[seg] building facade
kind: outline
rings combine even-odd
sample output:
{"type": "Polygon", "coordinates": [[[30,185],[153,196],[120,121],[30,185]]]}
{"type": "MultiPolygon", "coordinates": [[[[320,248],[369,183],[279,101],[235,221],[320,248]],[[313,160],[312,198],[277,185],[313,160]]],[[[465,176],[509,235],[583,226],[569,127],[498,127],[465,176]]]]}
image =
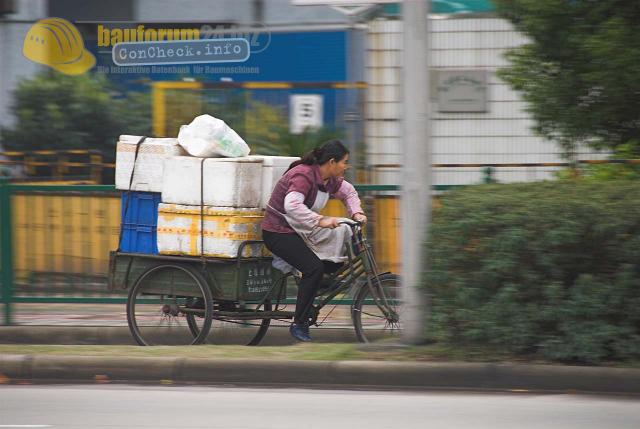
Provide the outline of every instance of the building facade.
{"type": "MultiPolygon", "coordinates": [[[[384,7],[355,25],[355,20],[327,6],[295,6],[288,0],[220,0],[216,1],[118,0],[108,3],[73,0],[14,0],[14,11],[0,19],[0,126],[10,125],[13,120],[11,113],[12,94],[21,79],[30,77],[45,68],[26,59],[22,54],[22,41],[32,23],[44,17],[56,16],[68,19],[80,27],[102,21],[165,23],[206,22],[245,27],[257,24],[291,33],[326,32],[330,25],[364,34],[356,43],[335,44],[343,50],[331,58],[327,50],[317,49],[323,64],[335,62],[345,69],[325,76],[341,76],[348,81],[366,80],[367,88],[358,112],[335,107],[324,115],[347,115],[354,130],[365,129],[346,134],[350,144],[356,144],[354,135],[364,135],[364,140],[356,143],[365,147],[370,181],[382,184],[399,184],[404,145],[402,139],[402,56],[411,54],[402,51],[403,28],[400,17],[386,15],[384,7]]],[[[534,124],[521,97],[496,75],[496,71],[507,64],[504,55],[507,49],[526,43],[525,37],[513,29],[509,22],[490,13],[470,14],[433,14],[429,20],[430,74],[425,70],[424,85],[430,85],[431,95],[430,147],[434,164],[458,165],[434,169],[434,183],[439,186],[477,183],[483,180],[483,166],[464,167],[469,164],[557,163],[565,161],[559,146],[536,135],[532,129],[534,124]]],[[[557,167],[539,166],[525,167],[496,167],[494,178],[501,182],[551,179],[557,167]]],[[[269,80],[306,81],[323,80],[312,73],[301,76],[292,75],[284,54],[281,73],[274,69],[273,59],[264,51],[264,70],[269,70],[269,80]]],[[[583,147],[577,154],[578,159],[601,158],[605,156],[583,147]]],[[[304,63],[300,53],[292,48],[291,55],[304,63]]],[[[265,76],[252,76],[252,80],[264,80],[265,76]]],[[[184,80],[185,75],[169,77],[184,80]]],[[[286,100],[282,104],[286,110],[289,104],[286,100]]],[[[197,79],[210,77],[192,76],[197,79]]]]}

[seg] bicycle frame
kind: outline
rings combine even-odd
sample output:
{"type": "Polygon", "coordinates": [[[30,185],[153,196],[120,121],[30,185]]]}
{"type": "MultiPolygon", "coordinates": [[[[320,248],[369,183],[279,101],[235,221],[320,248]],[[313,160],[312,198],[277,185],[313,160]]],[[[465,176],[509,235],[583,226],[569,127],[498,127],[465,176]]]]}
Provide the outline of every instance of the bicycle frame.
{"type": "MultiPolygon", "coordinates": [[[[347,248],[347,262],[337,271],[324,280],[324,283],[329,285],[330,290],[337,284],[340,286],[328,294],[316,296],[321,299],[317,304],[312,306],[312,313],[314,323],[320,310],[327,305],[338,295],[347,291],[364,277],[367,285],[376,304],[386,317],[394,317],[394,312],[389,304],[383,288],[379,282],[379,276],[386,273],[379,273],[372,248],[363,232],[363,225],[358,222],[341,222],[341,224],[348,224],[352,230],[352,237],[350,243],[346,244],[347,248]]],[[[278,310],[282,300],[286,298],[286,282],[289,277],[293,277],[292,273],[283,274],[275,280],[263,299],[255,310],[244,315],[243,319],[260,318],[265,316],[258,310],[267,300],[271,299],[274,306],[273,315],[281,314],[278,310]],[[274,290],[278,291],[277,296],[272,296],[274,290]]],[[[229,312],[223,316],[231,318],[239,314],[229,312]]],[[[260,241],[249,241],[243,244],[259,243],[260,241]]]]}
{"type": "Polygon", "coordinates": [[[347,250],[348,262],[341,267],[338,271],[330,276],[325,282],[332,286],[337,283],[341,283],[339,287],[326,296],[323,296],[319,303],[315,306],[314,319],[322,308],[328,304],[338,295],[347,291],[364,275],[366,279],[367,287],[369,287],[376,304],[386,317],[391,317],[394,313],[391,307],[388,303],[387,298],[379,281],[380,274],[376,263],[372,248],[363,232],[363,227],[361,223],[357,222],[340,222],[350,226],[352,230],[352,239],[350,245],[347,245],[347,250]]]}

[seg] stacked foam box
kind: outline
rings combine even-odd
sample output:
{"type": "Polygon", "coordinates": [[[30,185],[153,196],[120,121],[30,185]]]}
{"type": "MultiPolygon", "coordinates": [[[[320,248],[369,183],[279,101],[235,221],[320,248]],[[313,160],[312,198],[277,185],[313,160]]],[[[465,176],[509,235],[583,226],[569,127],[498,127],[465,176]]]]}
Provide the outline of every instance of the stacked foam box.
{"type": "MultiPolygon", "coordinates": [[[[262,239],[261,228],[264,210],[276,183],[292,162],[300,158],[286,157],[250,156],[239,158],[216,158],[174,157],[165,162],[162,196],[158,220],[158,246],[160,254],[174,254],[231,258],[237,256],[243,241],[262,239]]],[[[248,244],[242,250],[242,256],[247,257],[264,255],[265,248],[260,244],[248,244]]]]}
{"type": "Polygon", "coordinates": [[[116,147],[116,189],[122,190],[121,212],[122,216],[120,250],[124,252],[158,254],[157,243],[157,227],[158,207],[161,197],[163,169],[165,160],[177,155],[182,155],[186,153],[178,143],[176,139],[168,138],[148,138],[140,145],[136,158],[136,147],[142,136],[121,135],[116,147]]]}
{"type": "Polygon", "coordinates": [[[265,210],[272,192],[276,184],[288,169],[291,163],[300,159],[299,157],[266,156],[258,155],[248,157],[262,160],[262,174],[261,197],[260,207],[265,210]]]}
{"type": "MultiPolygon", "coordinates": [[[[259,207],[262,196],[262,160],[250,157],[232,158],[215,158],[173,157],[165,162],[162,196],[162,203],[159,209],[158,226],[158,243],[159,253],[230,258],[237,256],[242,242],[248,240],[261,240],[260,224],[263,217],[263,210],[259,207]],[[204,233],[200,227],[202,222],[204,229],[204,233]]],[[[257,244],[245,246],[242,256],[259,256],[262,252],[262,246],[257,244]]]]}
{"type": "Polygon", "coordinates": [[[142,136],[121,135],[116,147],[116,189],[158,193],[162,192],[162,184],[164,164],[165,160],[175,156],[186,155],[186,152],[178,143],[176,138],[147,138],[141,144],[136,157],[136,146],[142,136]]]}
{"type": "MultiPolygon", "coordinates": [[[[188,156],[175,139],[162,139],[148,138],[141,145],[135,158],[136,146],[141,137],[122,135],[117,145],[116,168],[116,188],[124,191],[122,198],[122,237],[119,250],[127,252],[235,258],[244,240],[262,240],[260,226],[266,206],[276,183],[292,162],[300,158],[288,157],[254,156],[235,158],[200,158],[188,156]]],[[[258,243],[243,246],[242,256],[248,257],[264,255],[264,247],[258,243]]]]}
{"type": "MultiPolygon", "coordinates": [[[[161,254],[186,255],[228,258],[237,256],[242,242],[249,240],[261,240],[261,233],[260,224],[263,218],[263,210],[256,208],[245,208],[204,206],[201,213],[201,206],[168,204],[162,202],[159,206],[158,221],[158,245],[161,254]],[[202,234],[201,224],[204,228],[204,234],[202,234]]],[[[250,244],[243,247],[241,256],[246,257],[263,256],[263,246],[259,244],[250,244]]]]}
{"type": "Polygon", "coordinates": [[[260,203],[262,188],[261,182],[262,174],[262,163],[260,159],[250,157],[230,158],[202,158],[183,156],[168,159],[165,163],[162,191],[162,202],[167,203],[198,206],[203,205],[244,208],[258,208],[260,203]]]}

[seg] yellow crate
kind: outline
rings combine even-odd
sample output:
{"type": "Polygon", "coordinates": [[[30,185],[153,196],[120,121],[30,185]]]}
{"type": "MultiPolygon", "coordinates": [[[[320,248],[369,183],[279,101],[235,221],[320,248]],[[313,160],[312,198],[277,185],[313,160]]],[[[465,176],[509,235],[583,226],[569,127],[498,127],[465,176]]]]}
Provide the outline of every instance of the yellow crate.
{"type": "MultiPolygon", "coordinates": [[[[202,255],[201,245],[204,240],[204,255],[214,257],[232,258],[237,256],[238,249],[243,241],[252,240],[262,240],[261,227],[264,212],[260,209],[248,209],[226,208],[205,206],[201,215],[199,206],[194,206],[170,204],[160,204],[158,210],[157,241],[159,254],[178,254],[194,256],[202,255]],[[201,223],[204,223],[204,233],[201,233],[201,223]]],[[[244,248],[243,256],[264,256],[263,245],[249,245],[244,248]]]]}

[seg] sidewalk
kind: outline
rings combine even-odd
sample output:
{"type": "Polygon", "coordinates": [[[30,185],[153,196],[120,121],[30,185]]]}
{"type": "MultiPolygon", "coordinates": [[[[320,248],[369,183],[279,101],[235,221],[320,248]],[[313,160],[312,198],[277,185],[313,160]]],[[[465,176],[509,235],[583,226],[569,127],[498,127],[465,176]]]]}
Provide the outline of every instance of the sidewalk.
{"type": "MultiPolygon", "coordinates": [[[[127,320],[125,304],[69,304],[47,303],[18,303],[13,305],[13,324],[20,326],[34,325],[43,326],[100,326],[127,327],[127,320]]],[[[329,315],[323,324],[324,327],[341,328],[353,328],[350,312],[350,307],[346,305],[332,305],[328,305],[320,315],[319,322],[329,315]]],[[[296,306],[292,304],[283,309],[292,311],[296,306]]],[[[0,316],[3,315],[4,309],[0,304],[0,316]]],[[[283,321],[278,324],[284,325],[283,321]]]]}
{"type": "MultiPolygon", "coordinates": [[[[0,344],[79,344],[132,345],[136,344],[128,328],[125,304],[29,304],[21,303],[14,306],[14,326],[0,326],[0,344]]],[[[321,326],[313,328],[314,340],[318,342],[357,342],[348,306],[337,306],[321,326]]],[[[289,323],[281,321],[273,321],[261,345],[289,345],[295,343],[288,332],[289,323]]],[[[208,344],[243,344],[241,339],[235,338],[232,330],[219,329],[220,325],[214,321],[211,333],[207,341],[208,344]]],[[[325,319],[322,314],[319,321],[325,319]]]]}
{"type": "MultiPolygon", "coordinates": [[[[70,345],[136,345],[127,326],[53,326],[25,325],[23,326],[0,326],[0,344],[47,344],[70,345]]],[[[313,329],[312,333],[315,342],[324,343],[356,343],[356,339],[353,327],[335,328],[322,327],[313,329]]],[[[260,346],[278,346],[295,344],[296,342],[290,335],[286,326],[272,326],[268,331],[260,346]]],[[[244,345],[242,340],[247,338],[238,338],[234,336],[232,330],[219,330],[213,329],[207,340],[206,344],[224,345],[244,345]]]]}

